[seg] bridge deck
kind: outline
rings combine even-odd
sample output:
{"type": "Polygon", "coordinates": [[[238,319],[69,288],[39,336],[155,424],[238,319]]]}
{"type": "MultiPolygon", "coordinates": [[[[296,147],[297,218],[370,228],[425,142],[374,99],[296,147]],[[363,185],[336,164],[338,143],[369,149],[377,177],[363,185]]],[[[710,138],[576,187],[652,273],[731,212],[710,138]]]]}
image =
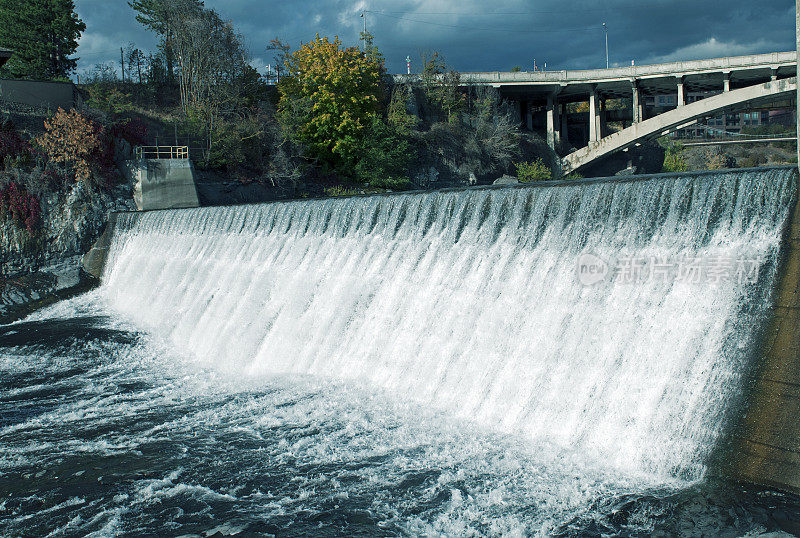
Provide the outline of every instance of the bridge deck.
{"type": "MultiPolygon", "coordinates": [[[[557,90],[561,101],[585,97],[593,86],[606,97],[629,97],[631,92],[631,82],[636,80],[645,94],[662,94],[675,93],[676,79],[682,77],[686,91],[705,91],[721,89],[727,73],[732,88],[748,86],[772,77],[785,78],[796,75],[797,55],[794,51],[732,57],[602,69],[547,71],[495,72],[461,73],[462,86],[489,86],[501,88],[506,95],[545,95],[557,90]]],[[[399,83],[419,80],[419,75],[395,75],[394,80],[399,83]]]]}

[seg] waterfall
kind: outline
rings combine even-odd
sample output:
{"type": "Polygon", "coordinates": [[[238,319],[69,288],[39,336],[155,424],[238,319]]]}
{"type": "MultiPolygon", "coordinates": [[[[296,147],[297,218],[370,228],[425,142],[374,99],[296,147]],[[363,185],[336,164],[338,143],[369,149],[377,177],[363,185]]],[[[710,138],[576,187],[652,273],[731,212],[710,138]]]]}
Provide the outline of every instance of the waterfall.
{"type": "Polygon", "coordinates": [[[622,471],[693,480],[703,476],[709,454],[722,433],[728,413],[740,392],[762,320],[768,314],[771,287],[777,270],[782,230],[793,200],[796,176],[789,168],[758,171],[662,176],[644,179],[414,193],[119,215],[100,292],[112,307],[143,326],[162,335],[203,365],[236,375],[300,374],[359,380],[411,400],[504,432],[588,453],[622,471]]]}

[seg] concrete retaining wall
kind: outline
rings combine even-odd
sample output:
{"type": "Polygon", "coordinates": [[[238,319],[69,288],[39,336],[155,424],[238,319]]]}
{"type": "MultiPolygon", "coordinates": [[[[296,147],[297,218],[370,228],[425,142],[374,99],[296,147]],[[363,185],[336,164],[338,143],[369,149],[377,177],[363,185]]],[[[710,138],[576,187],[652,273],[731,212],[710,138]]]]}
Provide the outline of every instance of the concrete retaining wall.
{"type": "Polygon", "coordinates": [[[101,279],[102,275],[107,259],[108,250],[111,244],[113,237],[117,213],[111,212],[108,216],[108,220],[105,229],[93,246],[90,251],[85,254],[81,261],[81,268],[88,274],[97,279],[101,279]]]}
{"type": "Polygon", "coordinates": [[[195,183],[195,176],[193,167],[189,159],[144,159],[123,162],[120,167],[128,180],[134,182],[134,200],[139,210],[174,209],[181,208],[199,207],[199,203],[195,183]]]}
{"type": "Polygon", "coordinates": [[[70,82],[56,82],[10,79],[0,79],[0,101],[39,107],[45,107],[53,110],[60,108],[67,110],[82,104],[83,99],[77,87],[70,82]]]}

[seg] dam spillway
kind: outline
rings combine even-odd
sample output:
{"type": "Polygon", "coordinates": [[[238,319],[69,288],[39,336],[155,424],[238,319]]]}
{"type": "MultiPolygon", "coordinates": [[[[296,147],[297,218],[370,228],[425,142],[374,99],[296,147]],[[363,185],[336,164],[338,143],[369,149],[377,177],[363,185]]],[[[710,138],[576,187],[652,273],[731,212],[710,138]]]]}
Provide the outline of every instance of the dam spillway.
{"type": "Polygon", "coordinates": [[[491,428],[583,452],[621,472],[664,480],[701,480],[721,439],[738,414],[770,307],[783,234],[797,187],[795,173],[788,169],[665,176],[647,180],[586,182],[548,187],[461,190],[117,215],[101,291],[112,307],[137,323],[161,334],[203,366],[244,376],[295,374],[358,380],[422,404],[491,428]],[[587,254],[607,264],[607,277],[589,286],[579,278],[578,259],[587,254]]]}
{"type": "Polygon", "coordinates": [[[739,536],[800,529],[800,499],[753,484],[800,492],[797,379],[800,350],[800,216],[795,169],[775,168],[576,181],[225,207],[112,214],[111,224],[83,264],[103,276],[99,287],[0,329],[0,535],[336,535],[739,536]]]}

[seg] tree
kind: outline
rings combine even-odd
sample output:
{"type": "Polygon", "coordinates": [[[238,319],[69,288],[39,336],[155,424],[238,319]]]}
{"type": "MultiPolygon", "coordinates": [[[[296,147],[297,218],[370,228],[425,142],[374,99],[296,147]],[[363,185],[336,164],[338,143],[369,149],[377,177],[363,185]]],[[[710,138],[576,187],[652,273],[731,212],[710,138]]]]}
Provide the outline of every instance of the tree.
{"type": "Polygon", "coordinates": [[[523,162],[515,164],[517,171],[517,177],[520,182],[524,183],[552,179],[552,173],[550,169],[541,158],[537,158],[532,161],[523,162]]]}
{"type": "Polygon", "coordinates": [[[317,34],[314,40],[304,45],[288,57],[286,64],[287,75],[279,83],[280,98],[279,111],[292,133],[308,146],[312,156],[334,167],[346,167],[356,161],[363,133],[378,108],[381,81],[379,64],[355,47],[343,47],[338,37],[332,41],[317,34]]]}
{"type": "Polygon", "coordinates": [[[174,82],[174,69],[176,26],[180,24],[180,18],[192,15],[196,15],[204,8],[201,0],[132,0],[127,3],[137,12],[136,20],[147,28],[161,37],[160,45],[165,58],[167,76],[170,82],[174,82]]]}
{"type": "Polygon", "coordinates": [[[186,113],[198,113],[210,120],[211,107],[231,102],[230,96],[232,83],[244,74],[247,66],[247,56],[240,37],[229,22],[222,20],[216,11],[205,8],[200,0],[133,0],[128,4],[138,12],[137,20],[162,37],[162,45],[167,65],[167,71],[170,76],[177,70],[182,110],[186,113]]]}
{"type": "Polygon", "coordinates": [[[685,159],[684,148],[680,142],[674,142],[666,141],[665,156],[662,168],[662,172],[684,172],[689,170],[689,166],[685,159]]]}
{"type": "Polygon", "coordinates": [[[276,84],[280,82],[281,77],[284,75],[285,67],[287,64],[290,56],[291,46],[283,42],[277,37],[269,42],[271,43],[266,47],[268,51],[274,51],[275,71],[275,80],[276,84]]]}
{"type": "Polygon", "coordinates": [[[131,73],[130,80],[133,81],[133,72],[136,72],[138,76],[138,83],[140,84],[143,82],[142,65],[145,59],[144,53],[131,42],[125,50],[125,58],[128,64],[131,73]]]}
{"type": "Polygon", "coordinates": [[[408,134],[405,124],[397,124],[391,121],[384,122],[377,113],[371,117],[370,125],[366,128],[359,153],[360,158],[353,168],[354,175],[360,181],[368,184],[373,187],[401,190],[407,187],[411,183],[407,177],[409,165],[413,157],[413,149],[408,139],[408,134]]]}
{"type": "Polygon", "coordinates": [[[383,54],[375,44],[374,41],[374,35],[367,31],[362,31],[360,34],[360,39],[363,43],[364,47],[364,53],[368,59],[378,65],[382,76],[386,73],[385,66],[385,58],[383,54]]]}
{"type": "Polygon", "coordinates": [[[438,52],[429,53],[425,52],[423,56],[422,84],[428,103],[443,114],[449,122],[457,118],[456,114],[463,108],[464,100],[460,90],[460,73],[454,69],[449,69],[438,52]]]}
{"type": "Polygon", "coordinates": [[[54,117],[44,122],[45,132],[36,140],[53,162],[65,165],[69,169],[73,170],[77,181],[89,182],[92,176],[92,166],[95,156],[102,146],[102,128],[75,110],[67,112],[60,108],[54,117]]]}
{"type": "Polygon", "coordinates": [[[0,0],[0,47],[13,50],[14,54],[2,69],[2,74],[18,78],[30,78],[49,79],[65,77],[76,68],[77,59],[70,57],[76,52],[80,36],[87,26],[76,16],[74,0],[0,0]]]}

